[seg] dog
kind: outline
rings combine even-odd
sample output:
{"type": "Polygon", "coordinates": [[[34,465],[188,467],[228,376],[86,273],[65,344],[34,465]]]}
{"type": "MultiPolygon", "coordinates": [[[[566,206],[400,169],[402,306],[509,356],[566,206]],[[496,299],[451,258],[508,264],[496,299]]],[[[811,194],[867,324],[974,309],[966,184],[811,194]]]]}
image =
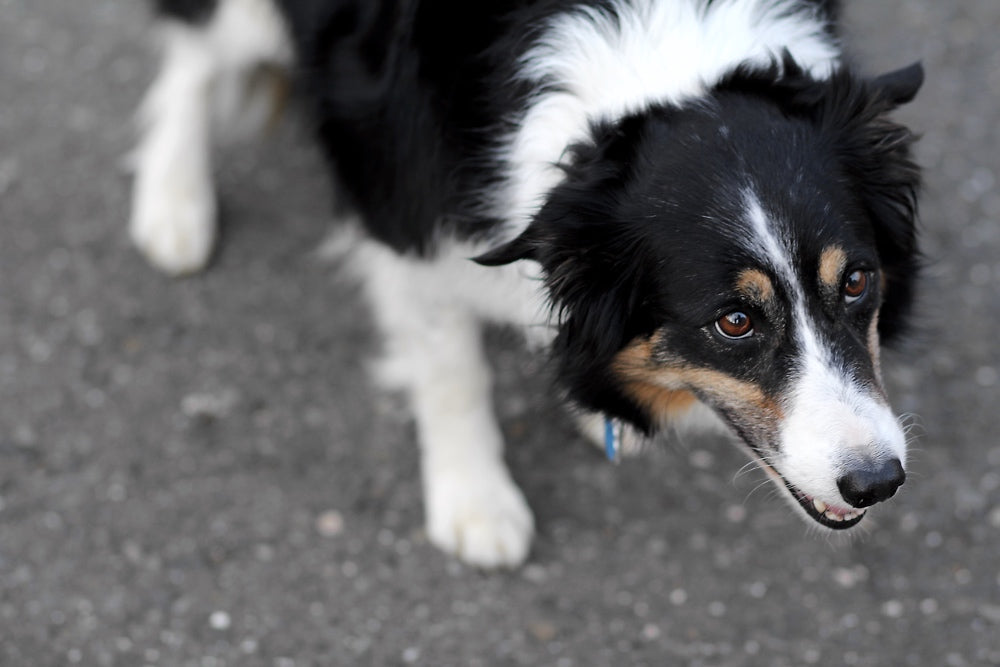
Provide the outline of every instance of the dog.
{"type": "Polygon", "coordinates": [[[732,432],[798,512],[828,530],[847,530],[862,521],[868,507],[892,497],[906,477],[906,437],[886,398],[880,367],[880,344],[900,338],[912,309],[920,260],[915,231],[920,174],[911,156],[914,134],[888,116],[916,96],[924,78],[920,63],[868,78],[846,62],[837,33],[838,3],[821,0],[157,0],[164,45],[162,67],[144,103],[130,226],[131,239],[156,267],[175,275],[201,270],[210,259],[216,233],[211,151],[214,113],[232,114],[260,66],[292,72],[336,183],[337,201],[358,220],[365,236],[351,252],[386,345],[385,377],[406,394],[416,416],[428,537],[438,547],[482,568],[516,566],[527,558],[534,530],[532,512],[503,462],[503,439],[491,406],[490,374],[479,334],[483,322],[513,325],[550,350],[558,386],[613,457],[626,445],[672,425],[732,432]]]}

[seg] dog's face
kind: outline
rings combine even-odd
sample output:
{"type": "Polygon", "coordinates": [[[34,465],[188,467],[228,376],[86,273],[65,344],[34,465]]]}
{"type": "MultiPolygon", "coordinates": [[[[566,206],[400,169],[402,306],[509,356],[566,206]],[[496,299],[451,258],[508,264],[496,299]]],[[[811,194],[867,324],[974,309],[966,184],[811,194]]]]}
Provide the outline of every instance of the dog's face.
{"type": "Polygon", "coordinates": [[[915,95],[921,73],[911,68],[865,84],[842,72],[826,83],[787,75],[777,86],[768,74],[734,76],[707,100],[688,107],[643,114],[595,131],[595,143],[578,148],[566,176],[523,236],[479,259],[490,265],[528,257],[543,264],[560,328],[555,344],[559,373],[571,396],[584,405],[652,430],[699,400],[711,406],[733,429],[797,506],[820,525],[840,530],[858,524],[868,506],[892,496],[905,477],[905,437],[885,397],[879,370],[880,338],[897,334],[911,300],[915,263],[914,215],[918,173],[909,159],[910,133],[887,120],[884,113],[915,95]]]}

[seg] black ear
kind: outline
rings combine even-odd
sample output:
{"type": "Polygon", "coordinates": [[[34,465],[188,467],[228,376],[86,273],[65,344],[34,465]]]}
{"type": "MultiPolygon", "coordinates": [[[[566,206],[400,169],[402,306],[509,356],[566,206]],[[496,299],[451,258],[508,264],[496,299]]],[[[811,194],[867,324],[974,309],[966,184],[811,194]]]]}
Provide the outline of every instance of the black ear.
{"type": "Polygon", "coordinates": [[[885,282],[882,309],[879,316],[879,330],[884,342],[891,342],[906,330],[908,315],[914,302],[916,277],[921,263],[917,242],[918,195],[921,183],[920,169],[913,160],[912,151],[915,136],[909,129],[889,118],[889,111],[914,97],[923,79],[923,68],[918,63],[886,74],[859,86],[846,72],[834,80],[834,94],[827,98],[823,112],[826,123],[841,135],[838,140],[840,161],[871,221],[885,282]]]}
{"type": "Polygon", "coordinates": [[[924,70],[921,62],[918,61],[910,65],[881,75],[875,78],[872,83],[874,89],[880,91],[884,98],[896,107],[909,102],[916,96],[924,81],[924,70]]]}
{"type": "Polygon", "coordinates": [[[510,241],[494,248],[478,256],[472,258],[472,261],[484,266],[500,266],[524,259],[537,259],[537,244],[532,237],[530,227],[527,231],[510,241]]]}

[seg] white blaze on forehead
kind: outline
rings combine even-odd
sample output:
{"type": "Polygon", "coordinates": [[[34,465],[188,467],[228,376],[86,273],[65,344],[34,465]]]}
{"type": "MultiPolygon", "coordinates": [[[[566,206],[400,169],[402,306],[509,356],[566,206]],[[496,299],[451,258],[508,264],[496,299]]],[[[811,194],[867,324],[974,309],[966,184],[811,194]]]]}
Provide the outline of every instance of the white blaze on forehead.
{"type": "Polygon", "coordinates": [[[823,343],[818,324],[809,314],[802,278],[797,274],[793,261],[795,254],[794,242],[775,228],[775,222],[764,210],[755,194],[748,190],[745,195],[746,216],[744,244],[759,260],[773,271],[789,299],[798,360],[798,371],[792,382],[787,400],[786,418],[780,430],[780,449],[775,462],[786,479],[807,494],[832,504],[842,503],[836,482],[852,465],[860,465],[864,459],[884,461],[896,456],[905,466],[905,439],[902,430],[878,388],[859,384],[835,358],[828,344],[823,343]]]}
{"type": "Polygon", "coordinates": [[[781,239],[775,232],[770,221],[754,191],[748,190],[744,192],[747,220],[750,224],[744,241],[751,252],[757,256],[759,260],[770,266],[784,284],[785,288],[794,291],[794,300],[798,303],[804,300],[795,272],[792,261],[794,249],[791,239],[781,239]]]}

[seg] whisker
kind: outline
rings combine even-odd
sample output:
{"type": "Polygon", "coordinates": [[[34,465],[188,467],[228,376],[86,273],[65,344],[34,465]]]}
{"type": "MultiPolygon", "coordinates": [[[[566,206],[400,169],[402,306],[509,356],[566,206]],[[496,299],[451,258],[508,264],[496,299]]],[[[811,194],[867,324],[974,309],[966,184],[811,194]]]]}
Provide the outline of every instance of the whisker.
{"type": "Polygon", "coordinates": [[[918,430],[921,434],[925,431],[924,426],[919,416],[914,413],[902,413],[896,417],[897,423],[903,431],[905,436],[909,436],[918,430]]]}
{"type": "Polygon", "coordinates": [[[752,459],[742,466],[733,476],[731,483],[734,483],[741,477],[758,470],[765,470],[765,466],[763,462],[756,459],[752,459]]]}
{"type": "MultiPolygon", "coordinates": [[[[753,495],[755,493],[760,489],[768,485],[772,481],[769,479],[765,479],[752,488],[746,495],[743,500],[743,505],[746,505],[747,503],[753,495]]],[[[765,496],[764,500],[767,501],[771,497],[773,497],[774,491],[773,489],[771,496],[765,496]]]]}

